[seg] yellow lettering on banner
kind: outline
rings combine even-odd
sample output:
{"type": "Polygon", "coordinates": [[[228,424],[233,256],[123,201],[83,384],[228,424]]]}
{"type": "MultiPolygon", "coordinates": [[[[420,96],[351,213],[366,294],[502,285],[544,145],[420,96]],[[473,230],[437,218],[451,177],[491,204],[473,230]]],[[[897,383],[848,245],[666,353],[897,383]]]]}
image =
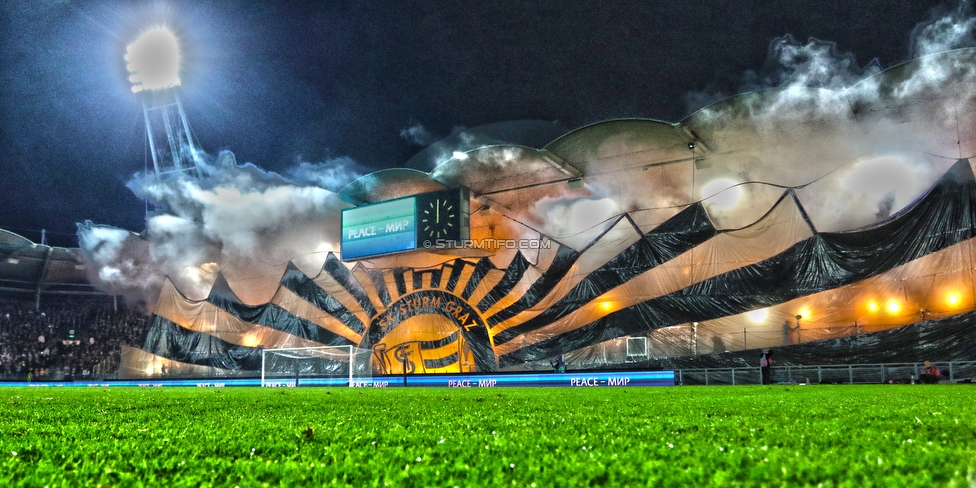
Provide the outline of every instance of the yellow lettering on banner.
{"type": "Polygon", "coordinates": [[[386,334],[399,323],[415,315],[423,313],[441,313],[446,318],[452,319],[456,326],[466,331],[470,331],[484,324],[479,324],[479,317],[476,312],[471,311],[470,305],[456,297],[435,295],[431,296],[423,293],[419,293],[412,296],[404,297],[394,304],[372,322],[382,334],[386,334]]]}

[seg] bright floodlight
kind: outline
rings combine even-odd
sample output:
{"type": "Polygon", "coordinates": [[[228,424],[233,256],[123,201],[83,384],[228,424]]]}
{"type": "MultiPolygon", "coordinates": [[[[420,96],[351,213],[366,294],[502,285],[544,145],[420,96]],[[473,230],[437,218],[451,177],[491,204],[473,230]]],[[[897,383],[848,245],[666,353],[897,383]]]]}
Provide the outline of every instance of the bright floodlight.
{"type": "Polygon", "coordinates": [[[127,47],[127,52],[124,58],[127,63],[127,69],[131,74],[129,80],[133,83],[132,92],[138,92],[145,90],[163,89],[180,85],[180,80],[178,75],[179,67],[179,52],[176,38],[171,32],[164,28],[156,28],[145,33],[127,47]]]}

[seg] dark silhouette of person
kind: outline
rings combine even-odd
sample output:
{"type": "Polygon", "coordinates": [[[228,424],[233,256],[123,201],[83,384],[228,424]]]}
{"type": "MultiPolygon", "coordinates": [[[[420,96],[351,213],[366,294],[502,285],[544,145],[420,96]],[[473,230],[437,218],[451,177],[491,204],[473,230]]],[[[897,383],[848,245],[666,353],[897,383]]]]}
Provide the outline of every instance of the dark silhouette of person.
{"type": "Polygon", "coordinates": [[[562,355],[560,354],[555,361],[551,363],[552,367],[553,367],[555,372],[562,373],[566,371],[566,366],[562,355]]]}
{"type": "Polygon", "coordinates": [[[723,339],[720,336],[716,335],[712,337],[712,341],[713,353],[719,353],[727,351],[726,345],[723,339]]]}
{"type": "Polygon", "coordinates": [[[790,345],[795,342],[793,338],[794,332],[798,328],[791,325],[789,320],[785,320],[782,327],[783,331],[783,339],[784,345],[790,345]]]}
{"type": "Polygon", "coordinates": [[[771,383],[771,365],[772,367],[771,351],[767,350],[764,350],[762,356],[760,357],[761,379],[761,384],[766,385],[771,383]]]}

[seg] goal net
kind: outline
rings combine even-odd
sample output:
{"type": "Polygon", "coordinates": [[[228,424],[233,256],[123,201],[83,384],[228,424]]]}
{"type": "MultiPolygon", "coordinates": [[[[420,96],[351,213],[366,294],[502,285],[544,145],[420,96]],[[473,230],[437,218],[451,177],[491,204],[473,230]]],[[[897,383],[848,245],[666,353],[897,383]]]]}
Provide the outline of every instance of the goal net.
{"type": "Polygon", "coordinates": [[[364,383],[372,378],[371,351],[347,345],[297,348],[264,349],[262,353],[261,386],[355,386],[359,383],[364,383]]]}

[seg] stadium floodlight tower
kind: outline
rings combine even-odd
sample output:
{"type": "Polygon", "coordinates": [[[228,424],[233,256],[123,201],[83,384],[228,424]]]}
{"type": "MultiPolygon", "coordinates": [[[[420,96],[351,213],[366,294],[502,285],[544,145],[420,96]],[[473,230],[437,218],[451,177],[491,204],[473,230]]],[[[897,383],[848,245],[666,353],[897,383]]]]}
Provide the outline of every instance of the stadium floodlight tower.
{"type": "Polygon", "coordinates": [[[179,77],[180,63],[179,45],[174,34],[164,27],[157,27],[146,32],[128,46],[124,57],[133,91],[141,97],[149,145],[157,178],[182,174],[199,176],[199,168],[197,164],[197,151],[193,143],[186,116],[176,90],[182,82],[179,77]]]}

